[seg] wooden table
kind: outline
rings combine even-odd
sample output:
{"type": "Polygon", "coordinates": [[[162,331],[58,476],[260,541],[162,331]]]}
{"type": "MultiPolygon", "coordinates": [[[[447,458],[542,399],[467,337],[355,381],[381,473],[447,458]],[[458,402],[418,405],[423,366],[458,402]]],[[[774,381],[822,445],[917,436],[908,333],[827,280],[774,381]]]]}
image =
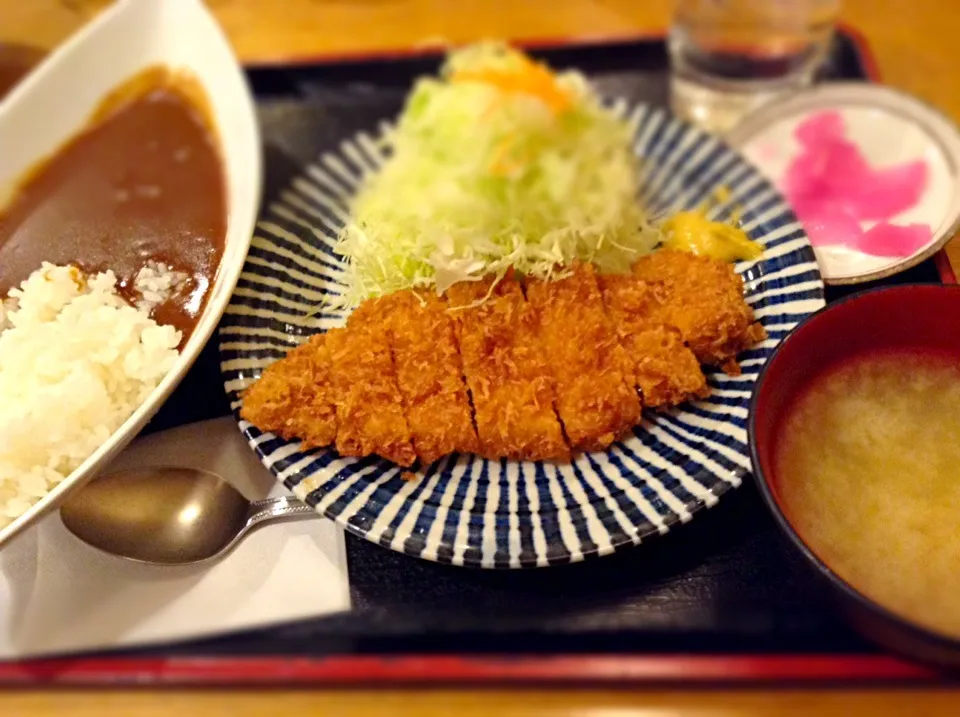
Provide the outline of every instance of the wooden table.
{"type": "MultiPolygon", "coordinates": [[[[694,714],[706,716],[737,715],[837,715],[855,712],[872,715],[915,714],[958,714],[960,693],[941,691],[905,692],[662,692],[437,692],[335,693],[260,691],[240,692],[60,691],[51,693],[6,695],[0,706],[3,715],[62,715],[72,708],[83,715],[233,715],[390,714],[394,717],[444,715],[565,715],[694,714]]],[[[297,58],[353,55],[445,41],[460,42],[489,37],[523,38],[624,38],[663,30],[670,20],[670,0],[209,0],[245,63],[275,63],[297,58]]],[[[921,97],[960,120],[960,13],[952,0],[843,0],[843,21],[867,35],[885,82],[921,97]]],[[[0,41],[51,48],[108,3],[101,0],[0,0],[0,41]]],[[[960,239],[948,247],[955,268],[960,268],[960,239]]]]}

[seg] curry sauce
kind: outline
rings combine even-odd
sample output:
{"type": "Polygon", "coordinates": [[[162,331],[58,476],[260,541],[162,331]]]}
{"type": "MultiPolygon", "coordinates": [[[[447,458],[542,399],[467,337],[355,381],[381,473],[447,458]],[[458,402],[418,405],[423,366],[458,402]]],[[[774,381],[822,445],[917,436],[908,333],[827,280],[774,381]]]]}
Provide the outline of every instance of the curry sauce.
{"type": "Polygon", "coordinates": [[[44,51],[37,47],[0,43],[0,100],[12,90],[44,56],[44,51]]]}
{"type": "Polygon", "coordinates": [[[0,296],[25,279],[43,263],[74,264],[86,272],[115,271],[120,292],[132,299],[134,277],[149,260],[160,262],[190,277],[187,285],[153,311],[156,321],[178,327],[185,343],[203,310],[223,254],[227,220],[225,182],[216,139],[200,105],[186,86],[178,85],[170,73],[153,68],[125,85],[126,91],[112,94],[95,114],[93,124],[30,173],[0,215],[0,296]]]}

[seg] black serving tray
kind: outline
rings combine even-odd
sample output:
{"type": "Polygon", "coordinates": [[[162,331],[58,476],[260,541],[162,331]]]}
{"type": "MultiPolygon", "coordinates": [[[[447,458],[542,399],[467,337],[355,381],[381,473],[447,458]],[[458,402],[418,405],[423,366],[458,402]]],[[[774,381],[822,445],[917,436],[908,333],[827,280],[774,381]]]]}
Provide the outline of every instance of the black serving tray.
{"type": "MultiPolygon", "coordinates": [[[[846,626],[825,588],[782,538],[750,481],[684,527],[639,547],[580,564],[527,571],[495,572],[442,566],[395,553],[348,535],[347,546],[353,612],[216,638],[99,655],[62,662],[26,663],[0,674],[4,680],[228,682],[374,681],[598,680],[931,679],[930,673],[881,654],[846,626]]],[[[269,202],[300,168],[359,129],[373,129],[382,118],[396,114],[414,77],[438,69],[439,55],[416,55],[340,63],[249,69],[249,77],[258,101],[266,163],[265,203],[269,202]]],[[[533,52],[559,67],[576,67],[587,73],[603,93],[662,105],[667,99],[667,58],[662,38],[637,41],[541,48],[533,52]]],[[[186,379],[146,430],[153,431],[229,413],[218,369],[217,341],[213,338],[186,379]]],[[[822,80],[874,79],[866,47],[849,30],[835,38],[822,80]]],[[[939,282],[936,260],[930,260],[892,280],[896,282],[939,282]]],[[[868,286],[828,289],[828,301],[868,286]]]]}

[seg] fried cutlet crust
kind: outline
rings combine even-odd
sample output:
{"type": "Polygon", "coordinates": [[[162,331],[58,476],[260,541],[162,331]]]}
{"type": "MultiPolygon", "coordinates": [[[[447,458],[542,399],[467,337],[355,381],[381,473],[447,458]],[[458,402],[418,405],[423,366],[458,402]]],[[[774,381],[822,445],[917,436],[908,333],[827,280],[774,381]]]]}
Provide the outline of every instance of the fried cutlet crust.
{"type": "Polygon", "coordinates": [[[332,384],[338,420],[336,446],[339,453],[345,456],[379,455],[401,466],[411,466],[416,458],[386,334],[379,323],[366,324],[359,322],[348,329],[334,329],[326,333],[332,367],[332,384]]]}
{"type": "Polygon", "coordinates": [[[408,290],[366,302],[351,316],[350,327],[361,321],[381,320],[385,325],[406,415],[412,434],[415,451],[422,463],[429,464],[450,453],[476,453],[480,446],[473,423],[471,406],[464,379],[460,354],[455,334],[455,323],[444,300],[429,292],[420,295],[408,290]]]}
{"type": "Polygon", "coordinates": [[[740,374],[736,355],[766,338],[764,328],[755,321],[752,310],[744,300],[742,279],[728,263],[682,251],[664,249],[643,257],[633,266],[633,275],[650,286],[657,296],[660,305],[655,317],[662,323],[676,327],[700,363],[719,367],[731,374],[740,374]]]}
{"type": "Polygon", "coordinates": [[[529,281],[525,291],[514,278],[461,283],[450,288],[446,299],[404,292],[365,302],[352,314],[347,327],[316,336],[268,368],[244,394],[240,415],[258,428],[288,439],[301,439],[305,448],[335,444],[343,456],[380,455],[404,467],[455,452],[476,452],[486,457],[528,460],[566,460],[573,451],[601,449],[639,420],[641,403],[632,387],[641,389],[644,405],[658,409],[708,395],[709,390],[700,363],[719,366],[729,373],[740,372],[735,356],[767,336],[743,298],[742,280],[727,263],[663,249],[637,262],[631,274],[597,277],[590,266],[574,267],[571,277],[550,283],[529,281]]]}
{"type": "Polygon", "coordinates": [[[330,382],[330,365],[325,333],[313,336],[305,343],[291,350],[285,358],[268,366],[258,381],[250,386],[243,394],[243,404],[240,411],[241,417],[264,431],[272,432],[286,440],[301,439],[303,449],[330,445],[334,442],[337,431],[336,414],[330,382]]]}
{"type": "Polygon", "coordinates": [[[631,362],[619,342],[615,327],[606,313],[593,266],[579,263],[571,270],[571,275],[554,281],[529,281],[526,286],[526,297],[537,314],[540,349],[552,374],[557,410],[572,451],[602,451],[640,421],[641,405],[635,387],[631,362]]]}
{"type": "Polygon", "coordinates": [[[553,406],[554,400],[547,360],[537,349],[536,314],[527,303],[520,285],[511,279],[503,279],[494,286],[489,298],[478,306],[471,306],[490,294],[493,279],[477,282],[465,282],[452,286],[447,296],[456,318],[459,343],[466,382],[471,394],[481,454],[490,458],[504,457],[529,460],[567,459],[570,453],[553,406]]]}
{"type": "Polygon", "coordinates": [[[705,397],[709,391],[706,378],[694,354],[684,343],[679,330],[661,321],[662,304],[652,287],[628,275],[608,275],[599,277],[603,300],[612,322],[616,326],[621,344],[633,362],[635,382],[642,392],[644,404],[653,409],[679,404],[692,399],[705,397]]]}

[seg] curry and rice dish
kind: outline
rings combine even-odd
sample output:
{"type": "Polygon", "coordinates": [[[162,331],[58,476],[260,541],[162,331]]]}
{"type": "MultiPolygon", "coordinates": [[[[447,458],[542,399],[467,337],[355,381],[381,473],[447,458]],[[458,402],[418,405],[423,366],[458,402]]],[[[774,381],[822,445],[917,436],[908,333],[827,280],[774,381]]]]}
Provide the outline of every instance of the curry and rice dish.
{"type": "Polygon", "coordinates": [[[216,139],[203,110],[203,101],[190,79],[158,67],[137,75],[104,100],[88,127],[25,176],[0,214],[0,371],[0,526],[21,515],[103,444],[143,402],[173,366],[204,309],[223,254],[227,219],[224,175],[216,139]]]}
{"type": "Polygon", "coordinates": [[[103,101],[89,128],[28,174],[0,214],[0,295],[5,295],[45,263],[75,266],[87,275],[111,270],[117,278],[117,290],[129,301],[139,300],[137,277],[144,269],[174,280],[176,290],[153,309],[158,322],[176,327],[185,342],[202,310],[223,252],[227,218],[223,171],[215,140],[195,89],[188,79],[158,67],[135,76],[103,101]]]}

